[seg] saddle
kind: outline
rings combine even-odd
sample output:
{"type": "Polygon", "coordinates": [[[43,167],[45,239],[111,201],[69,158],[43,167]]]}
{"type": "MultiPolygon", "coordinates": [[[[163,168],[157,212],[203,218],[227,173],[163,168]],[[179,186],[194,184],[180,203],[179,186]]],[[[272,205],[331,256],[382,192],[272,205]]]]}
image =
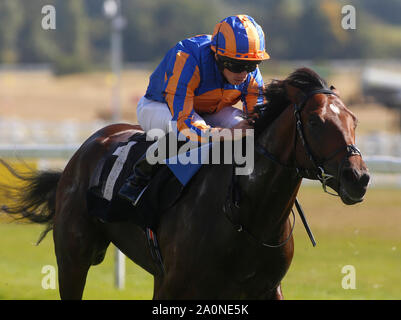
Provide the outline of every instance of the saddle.
{"type": "Polygon", "coordinates": [[[159,164],[155,165],[155,172],[149,185],[139,204],[135,207],[126,200],[122,199],[118,196],[118,192],[127,179],[131,174],[135,163],[141,159],[145,154],[150,145],[156,142],[146,140],[146,134],[141,132],[137,132],[124,141],[120,142],[99,161],[91,177],[90,185],[87,195],[88,210],[90,214],[105,222],[114,222],[127,220],[129,219],[146,231],[148,227],[153,230],[157,229],[158,222],[162,213],[172,206],[179,198],[184,187],[169,168],[167,165],[159,164]]]}

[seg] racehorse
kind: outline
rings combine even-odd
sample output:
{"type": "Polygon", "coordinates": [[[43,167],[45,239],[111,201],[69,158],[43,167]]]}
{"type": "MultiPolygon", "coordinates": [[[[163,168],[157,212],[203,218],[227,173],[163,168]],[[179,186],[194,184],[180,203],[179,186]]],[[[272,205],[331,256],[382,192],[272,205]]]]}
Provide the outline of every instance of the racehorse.
{"type": "Polygon", "coordinates": [[[154,299],[283,299],[280,283],[290,266],[294,252],[291,212],[303,178],[319,180],[326,192],[330,186],[338,194],[343,203],[350,205],[363,201],[369,183],[369,172],[355,143],[356,116],[344,105],[333,85],[329,88],[325,80],[307,67],[296,70],[284,80],[274,80],[265,88],[266,104],[256,107],[259,115],[255,121],[254,171],[248,175],[236,176],[236,185],[240,192],[240,202],[233,206],[226,196],[232,188],[233,166],[225,164],[204,165],[185,188],[179,200],[161,216],[156,232],[165,268],[164,274],[151,256],[144,230],[130,221],[106,223],[88,214],[86,198],[90,177],[99,159],[114,146],[139,130],[138,126],[127,124],[114,124],[101,129],[88,138],[76,152],[62,172],[36,172],[30,177],[19,177],[27,182],[21,203],[15,207],[4,208],[9,214],[18,213],[35,222],[47,223],[46,232],[52,229],[58,266],[60,298],[81,300],[89,267],[101,263],[111,242],[133,261],[154,276],[154,299]]]}

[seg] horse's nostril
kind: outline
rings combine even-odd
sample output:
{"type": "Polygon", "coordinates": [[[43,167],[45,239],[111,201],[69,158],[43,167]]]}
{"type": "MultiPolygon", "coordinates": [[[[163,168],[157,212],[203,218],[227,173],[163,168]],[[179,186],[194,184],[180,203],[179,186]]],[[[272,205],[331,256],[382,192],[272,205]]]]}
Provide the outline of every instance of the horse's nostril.
{"type": "Polygon", "coordinates": [[[348,167],[349,168],[344,168],[341,176],[342,180],[341,182],[342,186],[342,191],[343,195],[345,194],[348,198],[358,202],[362,201],[364,195],[365,195],[370,178],[369,174],[364,170],[355,169],[348,167]]]}
{"type": "Polygon", "coordinates": [[[362,173],[358,170],[351,168],[345,168],[343,171],[342,175],[345,180],[351,183],[357,183],[361,186],[367,186],[370,180],[370,177],[368,173],[362,173]]]}
{"type": "Polygon", "coordinates": [[[360,184],[364,186],[367,186],[370,180],[370,178],[369,174],[365,173],[361,176],[360,180],[360,184]]]}

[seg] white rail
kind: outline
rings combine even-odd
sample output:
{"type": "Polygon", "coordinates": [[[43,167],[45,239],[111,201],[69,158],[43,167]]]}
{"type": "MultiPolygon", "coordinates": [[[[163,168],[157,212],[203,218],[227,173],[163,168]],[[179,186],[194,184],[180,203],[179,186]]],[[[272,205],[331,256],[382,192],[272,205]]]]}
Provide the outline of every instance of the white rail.
{"type": "Polygon", "coordinates": [[[381,173],[391,174],[396,173],[401,173],[401,158],[394,157],[390,156],[366,156],[368,157],[364,157],[365,162],[369,168],[370,172],[381,173]]]}
{"type": "MultiPolygon", "coordinates": [[[[53,145],[54,144],[48,145],[0,145],[0,158],[13,158],[22,159],[26,158],[35,159],[69,159],[80,146],[79,144],[53,145]]],[[[371,172],[382,173],[397,173],[401,174],[401,157],[381,155],[368,155],[363,157],[371,172]]]]}
{"type": "Polygon", "coordinates": [[[56,159],[69,159],[75,152],[81,146],[77,144],[69,144],[61,145],[57,144],[41,145],[0,145],[0,158],[20,158],[43,159],[47,159],[51,158],[56,159]]]}

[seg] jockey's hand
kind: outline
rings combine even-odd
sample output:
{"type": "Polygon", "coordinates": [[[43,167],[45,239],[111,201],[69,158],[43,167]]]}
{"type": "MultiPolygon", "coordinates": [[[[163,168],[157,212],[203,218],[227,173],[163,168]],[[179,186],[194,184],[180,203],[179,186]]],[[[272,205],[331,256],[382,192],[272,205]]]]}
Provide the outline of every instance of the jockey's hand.
{"type": "Polygon", "coordinates": [[[260,117],[260,114],[256,112],[252,112],[252,113],[247,114],[247,120],[248,120],[253,122],[260,117]]]}
{"type": "Polygon", "coordinates": [[[254,129],[253,124],[253,120],[249,119],[245,119],[241,121],[231,129],[233,136],[233,140],[237,140],[242,138],[249,134],[249,130],[246,129],[254,129]],[[241,133],[239,136],[238,131],[242,130],[241,131],[241,133]]]}
{"type": "Polygon", "coordinates": [[[225,128],[217,127],[211,128],[211,133],[215,132],[218,136],[220,139],[220,141],[229,140],[239,140],[246,136],[247,135],[249,135],[249,130],[246,129],[253,129],[252,123],[253,124],[252,120],[248,119],[245,119],[241,121],[238,124],[231,128],[225,128]]]}

